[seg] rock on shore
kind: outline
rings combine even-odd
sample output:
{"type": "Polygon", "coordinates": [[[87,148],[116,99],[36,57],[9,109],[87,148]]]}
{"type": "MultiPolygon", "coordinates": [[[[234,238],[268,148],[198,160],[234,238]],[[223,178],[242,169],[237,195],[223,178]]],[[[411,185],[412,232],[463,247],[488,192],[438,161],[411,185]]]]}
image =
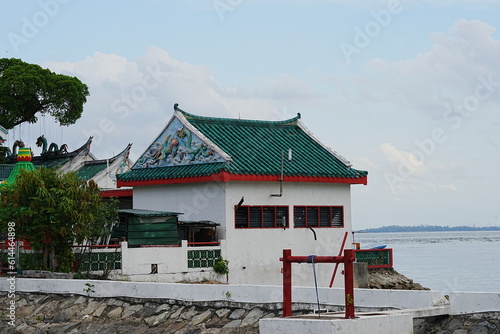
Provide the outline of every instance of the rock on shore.
{"type": "Polygon", "coordinates": [[[408,290],[430,290],[427,288],[422,286],[421,284],[413,282],[413,280],[399,273],[393,268],[375,268],[369,269],[368,276],[368,287],[371,289],[385,289],[408,290]]]}

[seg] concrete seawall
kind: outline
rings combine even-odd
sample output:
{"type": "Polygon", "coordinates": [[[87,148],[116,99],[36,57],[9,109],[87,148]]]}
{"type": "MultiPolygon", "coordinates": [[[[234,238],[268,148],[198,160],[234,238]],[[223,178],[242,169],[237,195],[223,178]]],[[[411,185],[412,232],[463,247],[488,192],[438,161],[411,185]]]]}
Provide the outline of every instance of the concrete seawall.
{"type": "MultiPolygon", "coordinates": [[[[281,286],[247,286],[192,284],[143,283],[79,280],[16,279],[14,298],[9,298],[11,286],[5,278],[0,283],[0,305],[5,305],[4,310],[0,309],[0,333],[13,333],[121,333],[259,333],[259,320],[281,316],[281,286]],[[7,306],[15,299],[15,327],[9,326],[7,306]]],[[[449,301],[436,291],[383,290],[355,289],[356,312],[394,311],[412,314],[414,333],[451,333],[455,334],[476,333],[500,333],[500,294],[455,293],[450,295],[449,301]]],[[[315,289],[298,287],[293,290],[294,315],[310,313],[315,307],[315,289]]],[[[321,306],[331,311],[341,311],[343,307],[343,289],[324,289],[320,290],[321,306]]]]}

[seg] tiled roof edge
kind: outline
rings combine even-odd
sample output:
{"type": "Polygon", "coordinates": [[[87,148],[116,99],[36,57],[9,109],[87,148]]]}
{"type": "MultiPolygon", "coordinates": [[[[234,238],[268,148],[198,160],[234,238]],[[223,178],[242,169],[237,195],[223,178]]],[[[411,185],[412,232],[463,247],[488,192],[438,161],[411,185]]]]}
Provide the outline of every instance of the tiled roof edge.
{"type": "Polygon", "coordinates": [[[330,147],[326,145],[309,130],[303,122],[299,119],[297,124],[302,131],[303,131],[310,137],[325,149],[328,151],[348,167],[351,167],[352,165],[349,161],[330,147]]]}
{"type": "Polygon", "coordinates": [[[243,123],[250,124],[261,124],[284,125],[291,125],[296,123],[302,117],[299,112],[296,117],[286,120],[277,121],[257,120],[242,119],[230,118],[224,118],[201,116],[191,114],[179,108],[177,102],[174,106],[174,112],[178,112],[184,116],[188,121],[190,117],[191,118],[198,120],[216,121],[223,122],[243,123]]]}

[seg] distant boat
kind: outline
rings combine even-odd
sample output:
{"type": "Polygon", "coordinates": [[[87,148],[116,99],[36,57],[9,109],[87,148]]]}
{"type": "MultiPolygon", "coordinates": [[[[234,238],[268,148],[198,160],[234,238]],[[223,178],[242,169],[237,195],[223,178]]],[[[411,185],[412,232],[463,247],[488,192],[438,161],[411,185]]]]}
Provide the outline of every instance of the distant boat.
{"type": "Polygon", "coordinates": [[[383,249],[387,247],[388,246],[384,244],[382,245],[374,245],[364,246],[360,248],[362,249],[383,249]]]}

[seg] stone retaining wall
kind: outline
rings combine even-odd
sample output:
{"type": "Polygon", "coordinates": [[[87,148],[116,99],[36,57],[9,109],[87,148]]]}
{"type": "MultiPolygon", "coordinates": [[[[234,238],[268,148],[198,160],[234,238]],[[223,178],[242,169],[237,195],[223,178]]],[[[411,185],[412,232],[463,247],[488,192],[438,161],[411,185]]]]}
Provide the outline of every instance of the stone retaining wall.
{"type": "Polygon", "coordinates": [[[460,315],[444,316],[421,318],[414,318],[414,334],[495,334],[500,334],[500,312],[484,312],[482,313],[464,314],[460,315]]]}
{"type": "MultiPolygon", "coordinates": [[[[104,333],[180,333],[203,334],[212,333],[255,334],[259,333],[258,320],[262,318],[281,316],[280,304],[263,304],[237,303],[228,301],[210,302],[192,302],[158,299],[116,298],[98,298],[74,295],[24,293],[16,292],[16,327],[9,326],[6,309],[9,301],[6,293],[0,293],[0,305],[5,305],[4,309],[0,309],[0,333],[104,333]]],[[[490,312],[462,315],[431,317],[414,319],[415,334],[493,334],[500,333],[500,312],[490,312]]],[[[294,315],[310,312],[311,308],[305,310],[295,310],[294,315]]]]}
{"type": "Polygon", "coordinates": [[[9,326],[6,309],[9,302],[7,294],[0,294],[0,305],[5,305],[4,310],[0,309],[0,333],[99,333],[103,334],[114,333],[199,333],[250,333],[254,334],[258,333],[258,319],[278,316],[281,312],[277,304],[261,305],[224,301],[218,302],[187,302],[170,300],[123,298],[95,298],[84,296],[70,295],[21,293],[17,292],[16,297],[16,327],[9,326]]]}

